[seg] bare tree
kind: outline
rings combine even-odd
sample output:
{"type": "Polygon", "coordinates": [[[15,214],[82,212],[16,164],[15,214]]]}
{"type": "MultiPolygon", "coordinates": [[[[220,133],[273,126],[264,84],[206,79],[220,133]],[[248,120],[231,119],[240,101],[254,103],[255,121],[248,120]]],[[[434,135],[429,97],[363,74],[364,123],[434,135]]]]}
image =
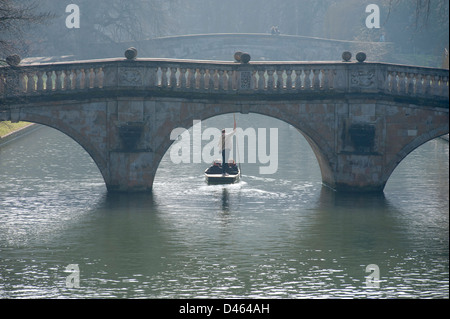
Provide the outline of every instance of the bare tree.
{"type": "Polygon", "coordinates": [[[45,56],[60,56],[73,55],[80,59],[91,58],[102,58],[116,56],[119,52],[116,48],[123,42],[135,42],[155,37],[168,35],[180,29],[176,28],[178,24],[174,12],[182,9],[177,5],[181,0],[134,0],[130,1],[116,0],[81,0],[71,1],[79,6],[80,20],[79,28],[66,28],[66,19],[68,15],[66,8],[69,1],[51,0],[38,0],[41,10],[53,12],[55,17],[48,26],[39,26],[33,30],[34,36],[33,42],[36,48],[34,55],[45,56]],[[111,56],[105,55],[105,51],[109,52],[111,56]]]}
{"type": "Polygon", "coordinates": [[[26,40],[25,33],[32,25],[44,23],[54,16],[50,13],[42,13],[37,10],[38,6],[37,2],[33,1],[2,0],[1,0],[0,1],[0,64],[4,64],[6,62],[5,57],[12,54],[24,54],[28,51],[30,42],[26,40]]]}

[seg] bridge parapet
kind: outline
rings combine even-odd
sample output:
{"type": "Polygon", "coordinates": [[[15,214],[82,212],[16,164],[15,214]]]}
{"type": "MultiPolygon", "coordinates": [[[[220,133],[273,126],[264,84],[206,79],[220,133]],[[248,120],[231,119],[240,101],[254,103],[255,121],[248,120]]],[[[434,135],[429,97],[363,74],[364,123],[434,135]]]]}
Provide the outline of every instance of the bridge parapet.
{"type": "Polygon", "coordinates": [[[14,67],[4,67],[0,69],[0,101],[5,99],[49,95],[53,94],[58,96],[83,92],[96,92],[125,91],[129,94],[142,92],[158,94],[196,93],[230,95],[258,94],[262,96],[285,94],[301,94],[314,96],[341,93],[376,93],[408,98],[421,98],[438,102],[448,102],[449,98],[448,90],[449,76],[448,70],[381,63],[325,62],[254,62],[247,64],[222,61],[159,59],[139,59],[135,60],[113,59],[106,59],[66,63],[39,64],[14,67]]]}

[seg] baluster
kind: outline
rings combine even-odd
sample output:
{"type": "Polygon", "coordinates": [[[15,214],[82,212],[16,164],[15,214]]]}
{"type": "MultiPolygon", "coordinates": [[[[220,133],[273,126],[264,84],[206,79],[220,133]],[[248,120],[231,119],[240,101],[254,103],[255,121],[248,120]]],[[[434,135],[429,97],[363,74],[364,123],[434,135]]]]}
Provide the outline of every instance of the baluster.
{"type": "Polygon", "coordinates": [[[72,85],[72,89],[80,89],[82,75],[81,74],[81,69],[75,70],[76,69],[72,70],[73,76],[72,85]]]}
{"type": "Polygon", "coordinates": [[[70,72],[70,76],[69,77],[71,82],[69,88],[73,90],[76,88],[77,75],[75,70],[71,70],[70,72]]]}
{"type": "Polygon", "coordinates": [[[405,94],[406,92],[406,81],[405,72],[399,72],[399,93],[401,94],[405,94]]]}
{"type": "Polygon", "coordinates": [[[392,78],[392,73],[391,71],[387,71],[387,76],[386,74],[385,82],[384,86],[385,92],[389,92],[390,93],[392,89],[391,90],[392,78]]]}
{"type": "Polygon", "coordinates": [[[228,91],[232,91],[233,89],[233,72],[232,70],[228,70],[227,73],[228,78],[227,85],[227,89],[228,91]]]}
{"type": "Polygon", "coordinates": [[[310,76],[311,70],[307,69],[303,72],[305,73],[304,84],[304,89],[307,90],[311,89],[311,83],[310,76]]]}
{"type": "Polygon", "coordinates": [[[62,80],[61,75],[62,71],[58,70],[56,71],[55,72],[56,77],[55,80],[55,90],[58,91],[62,89],[62,80]]]}
{"type": "Polygon", "coordinates": [[[407,94],[409,95],[413,95],[414,93],[414,74],[410,73],[407,73],[407,94]]]}
{"type": "Polygon", "coordinates": [[[91,86],[91,68],[87,68],[85,69],[84,70],[84,87],[85,89],[89,89],[91,86]]]}
{"type": "Polygon", "coordinates": [[[103,69],[104,68],[100,68],[99,77],[99,88],[103,88],[104,84],[104,81],[105,73],[103,69]]]}
{"type": "Polygon", "coordinates": [[[424,85],[423,92],[425,95],[429,95],[431,92],[431,79],[430,75],[426,75],[424,78],[424,85]]]}
{"type": "MultiPolygon", "coordinates": [[[[215,89],[219,89],[219,85],[220,77],[221,77],[218,69],[216,69],[214,76],[214,87],[215,89]]],[[[222,73],[223,75],[223,72],[222,73]]]]}
{"type": "Polygon", "coordinates": [[[394,71],[395,72],[392,72],[391,90],[392,93],[398,93],[398,87],[397,72],[394,71]]]}
{"type": "Polygon", "coordinates": [[[193,69],[193,80],[194,78],[193,87],[191,88],[195,89],[198,89],[199,87],[199,75],[200,77],[199,69],[197,68],[195,69],[193,69]]]}
{"type": "Polygon", "coordinates": [[[186,68],[180,68],[180,76],[179,87],[182,88],[186,88],[186,70],[187,72],[186,68]]]}
{"type": "Polygon", "coordinates": [[[81,70],[77,70],[77,81],[76,85],[78,89],[84,89],[85,87],[85,70],[83,69],[79,69],[81,70]]]}
{"type": "Polygon", "coordinates": [[[448,76],[444,76],[442,80],[441,86],[442,88],[442,96],[446,98],[450,97],[449,96],[449,91],[448,84],[449,78],[448,76]]]}
{"type": "Polygon", "coordinates": [[[267,90],[272,90],[274,87],[274,75],[273,77],[274,70],[268,70],[267,72],[268,76],[267,85],[267,90]]]}
{"type": "Polygon", "coordinates": [[[252,90],[256,90],[257,86],[257,71],[255,70],[253,70],[251,75],[250,82],[250,89],[252,90]]]}
{"type": "Polygon", "coordinates": [[[205,84],[204,88],[206,89],[210,88],[210,78],[211,78],[210,74],[210,70],[206,69],[205,68],[204,79],[204,86],[205,84]]]}
{"type": "Polygon", "coordinates": [[[189,69],[185,68],[180,68],[180,88],[187,88],[189,84],[189,69]]]}
{"type": "Polygon", "coordinates": [[[85,89],[89,87],[89,73],[86,74],[86,72],[89,72],[89,69],[87,69],[83,68],[82,70],[81,68],[81,79],[80,88],[85,89]]]}
{"type": "Polygon", "coordinates": [[[70,70],[65,70],[65,88],[66,90],[70,90],[71,88],[72,79],[72,75],[70,70]]]}
{"type": "Polygon", "coordinates": [[[224,72],[225,74],[224,70],[218,70],[218,77],[219,75],[218,84],[218,89],[220,90],[224,90],[224,72]]]}
{"type": "Polygon", "coordinates": [[[287,75],[286,82],[286,89],[290,90],[294,89],[292,87],[292,70],[286,70],[286,77],[287,75]]]}
{"type": "Polygon", "coordinates": [[[440,77],[441,76],[435,75],[433,78],[432,94],[436,96],[439,96],[440,94],[441,85],[440,80],[441,80],[440,77]]]}
{"type": "Polygon", "coordinates": [[[328,69],[324,69],[320,72],[322,72],[322,89],[325,90],[329,90],[330,85],[329,77],[329,73],[330,73],[328,69]]]}
{"type": "Polygon", "coordinates": [[[93,71],[93,68],[88,68],[85,77],[85,84],[86,88],[93,88],[94,84],[95,75],[93,71]]]}
{"type": "Polygon", "coordinates": [[[422,75],[420,74],[415,74],[415,80],[416,78],[415,85],[415,95],[421,95],[423,94],[423,90],[422,75]]]}
{"type": "Polygon", "coordinates": [[[104,75],[103,68],[99,67],[101,68],[95,68],[94,70],[95,76],[94,87],[97,88],[103,88],[104,79],[104,75]]]}
{"type": "Polygon", "coordinates": [[[210,70],[206,69],[204,71],[204,87],[206,90],[209,86],[209,82],[210,76],[209,71],[210,70]]]}
{"type": "Polygon", "coordinates": [[[205,76],[206,70],[204,69],[200,69],[199,72],[200,73],[199,80],[199,87],[197,88],[201,89],[205,89],[205,76]]]}
{"type": "Polygon", "coordinates": [[[84,88],[87,89],[91,88],[91,68],[85,68],[84,71],[84,88]]]}
{"type": "Polygon", "coordinates": [[[35,84],[34,77],[34,73],[28,72],[27,75],[27,93],[31,93],[31,92],[35,91],[35,84]]]}
{"type": "Polygon", "coordinates": [[[216,70],[213,70],[209,69],[208,72],[208,88],[209,90],[213,90],[215,87],[214,79],[215,71],[216,70]]]}
{"type": "Polygon", "coordinates": [[[258,83],[258,90],[264,90],[265,88],[265,77],[264,75],[265,71],[263,70],[259,70],[257,71],[258,73],[258,78],[259,76],[258,83]]]}
{"type": "Polygon", "coordinates": [[[315,90],[319,90],[320,88],[320,76],[319,78],[320,69],[313,69],[313,74],[312,89],[315,90]]]}
{"type": "Polygon", "coordinates": [[[277,77],[276,86],[277,90],[279,90],[283,89],[283,78],[282,74],[283,72],[282,70],[278,70],[276,71],[277,77]]]}
{"type": "Polygon", "coordinates": [[[66,70],[62,71],[63,78],[62,81],[62,89],[64,90],[68,90],[69,80],[70,80],[69,78],[70,72],[67,70],[66,70]]]}
{"type": "Polygon", "coordinates": [[[47,71],[46,74],[46,78],[45,87],[46,91],[52,91],[53,89],[53,83],[52,79],[53,71],[47,71]]]}
{"type": "MultiPolygon", "coordinates": [[[[23,81],[25,85],[25,90],[22,92],[27,93],[28,93],[29,87],[31,87],[31,82],[30,84],[28,83],[30,80],[30,76],[29,72],[25,72],[24,74],[24,78],[23,81]]],[[[9,90],[12,88],[8,87],[9,90]]]]}
{"type": "Polygon", "coordinates": [[[301,90],[302,88],[302,78],[301,80],[302,71],[301,69],[298,69],[294,70],[296,75],[295,82],[295,89],[297,90],[301,90]]]}
{"type": "Polygon", "coordinates": [[[161,84],[162,71],[160,67],[156,67],[156,80],[155,84],[158,88],[159,86],[160,88],[161,84]]]}
{"type": "Polygon", "coordinates": [[[387,71],[386,73],[384,87],[384,91],[386,92],[390,92],[391,90],[391,84],[392,76],[390,71],[387,71]]]}
{"type": "Polygon", "coordinates": [[[43,91],[44,84],[43,77],[44,72],[40,71],[37,71],[36,74],[37,76],[36,91],[43,91]]]}
{"type": "Polygon", "coordinates": [[[229,85],[229,84],[231,80],[230,77],[231,79],[231,73],[232,71],[225,70],[224,73],[224,79],[223,77],[224,83],[224,90],[229,90],[232,88],[229,85]]]}
{"type": "Polygon", "coordinates": [[[187,72],[188,72],[187,81],[187,87],[192,88],[190,89],[195,89],[195,69],[190,68],[187,72]]]}
{"type": "Polygon", "coordinates": [[[167,74],[167,67],[161,67],[161,87],[165,88],[165,86],[166,88],[168,83],[167,74]]]}
{"type": "Polygon", "coordinates": [[[173,88],[176,88],[177,86],[177,79],[176,77],[177,69],[176,67],[172,67],[171,69],[170,67],[171,72],[170,77],[170,82],[169,86],[173,88]]]}

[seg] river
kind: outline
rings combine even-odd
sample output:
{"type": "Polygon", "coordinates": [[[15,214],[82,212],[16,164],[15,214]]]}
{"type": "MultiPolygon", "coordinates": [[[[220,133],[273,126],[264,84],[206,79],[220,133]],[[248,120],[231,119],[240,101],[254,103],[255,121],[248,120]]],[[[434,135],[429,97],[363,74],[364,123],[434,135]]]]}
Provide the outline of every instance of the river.
{"type": "MultiPolygon", "coordinates": [[[[342,195],[322,186],[318,163],[309,145],[300,133],[285,123],[262,116],[239,114],[238,126],[278,128],[279,151],[277,173],[270,175],[260,174],[256,164],[242,163],[242,182],[232,185],[206,186],[203,175],[206,164],[173,164],[168,152],[160,164],[151,194],[108,194],[99,171],[87,153],[70,138],[53,129],[44,127],[0,149],[0,298],[449,298],[449,142],[438,139],[428,142],[412,153],[394,171],[382,195],[342,195]],[[376,265],[374,270],[365,269],[369,265],[376,265]]],[[[205,126],[221,128],[232,126],[232,116],[217,116],[204,122],[205,126]]]]}

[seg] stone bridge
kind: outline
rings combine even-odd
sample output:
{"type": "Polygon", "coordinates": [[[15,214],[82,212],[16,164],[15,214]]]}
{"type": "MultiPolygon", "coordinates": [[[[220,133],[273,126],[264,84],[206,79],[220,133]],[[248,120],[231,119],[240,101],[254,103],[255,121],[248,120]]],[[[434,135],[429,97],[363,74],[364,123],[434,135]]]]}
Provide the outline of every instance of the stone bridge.
{"type": "Polygon", "coordinates": [[[116,58],[110,59],[32,65],[0,68],[0,120],[27,121],[43,124],[55,128],[71,137],[87,151],[98,166],[109,191],[137,192],[151,190],[158,165],[171,144],[170,133],[176,127],[190,128],[194,120],[201,120],[227,113],[258,113],[284,121],[296,127],[305,137],[313,149],[320,167],[323,183],[339,191],[352,191],[363,192],[382,191],[389,177],[399,163],[412,151],[424,143],[449,132],[449,119],[448,70],[379,63],[355,62],[253,62],[247,63],[166,59],[132,59],[116,58]]]}
{"type": "Polygon", "coordinates": [[[133,46],[138,48],[141,56],[156,58],[167,58],[209,60],[230,60],[236,51],[249,52],[253,61],[335,61],[340,59],[342,52],[349,51],[355,54],[359,51],[364,51],[367,55],[369,60],[373,61],[396,62],[393,56],[394,44],[386,42],[361,42],[292,35],[278,35],[251,33],[220,33],[216,34],[201,34],[170,36],[125,43],[92,44],[81,47],[76,56],[85,59],[93,56],[115,58],[115,52],[121,52],[125,49],[133,46]],[[85,55],[88,51],[90,56],[85,55]]]}

